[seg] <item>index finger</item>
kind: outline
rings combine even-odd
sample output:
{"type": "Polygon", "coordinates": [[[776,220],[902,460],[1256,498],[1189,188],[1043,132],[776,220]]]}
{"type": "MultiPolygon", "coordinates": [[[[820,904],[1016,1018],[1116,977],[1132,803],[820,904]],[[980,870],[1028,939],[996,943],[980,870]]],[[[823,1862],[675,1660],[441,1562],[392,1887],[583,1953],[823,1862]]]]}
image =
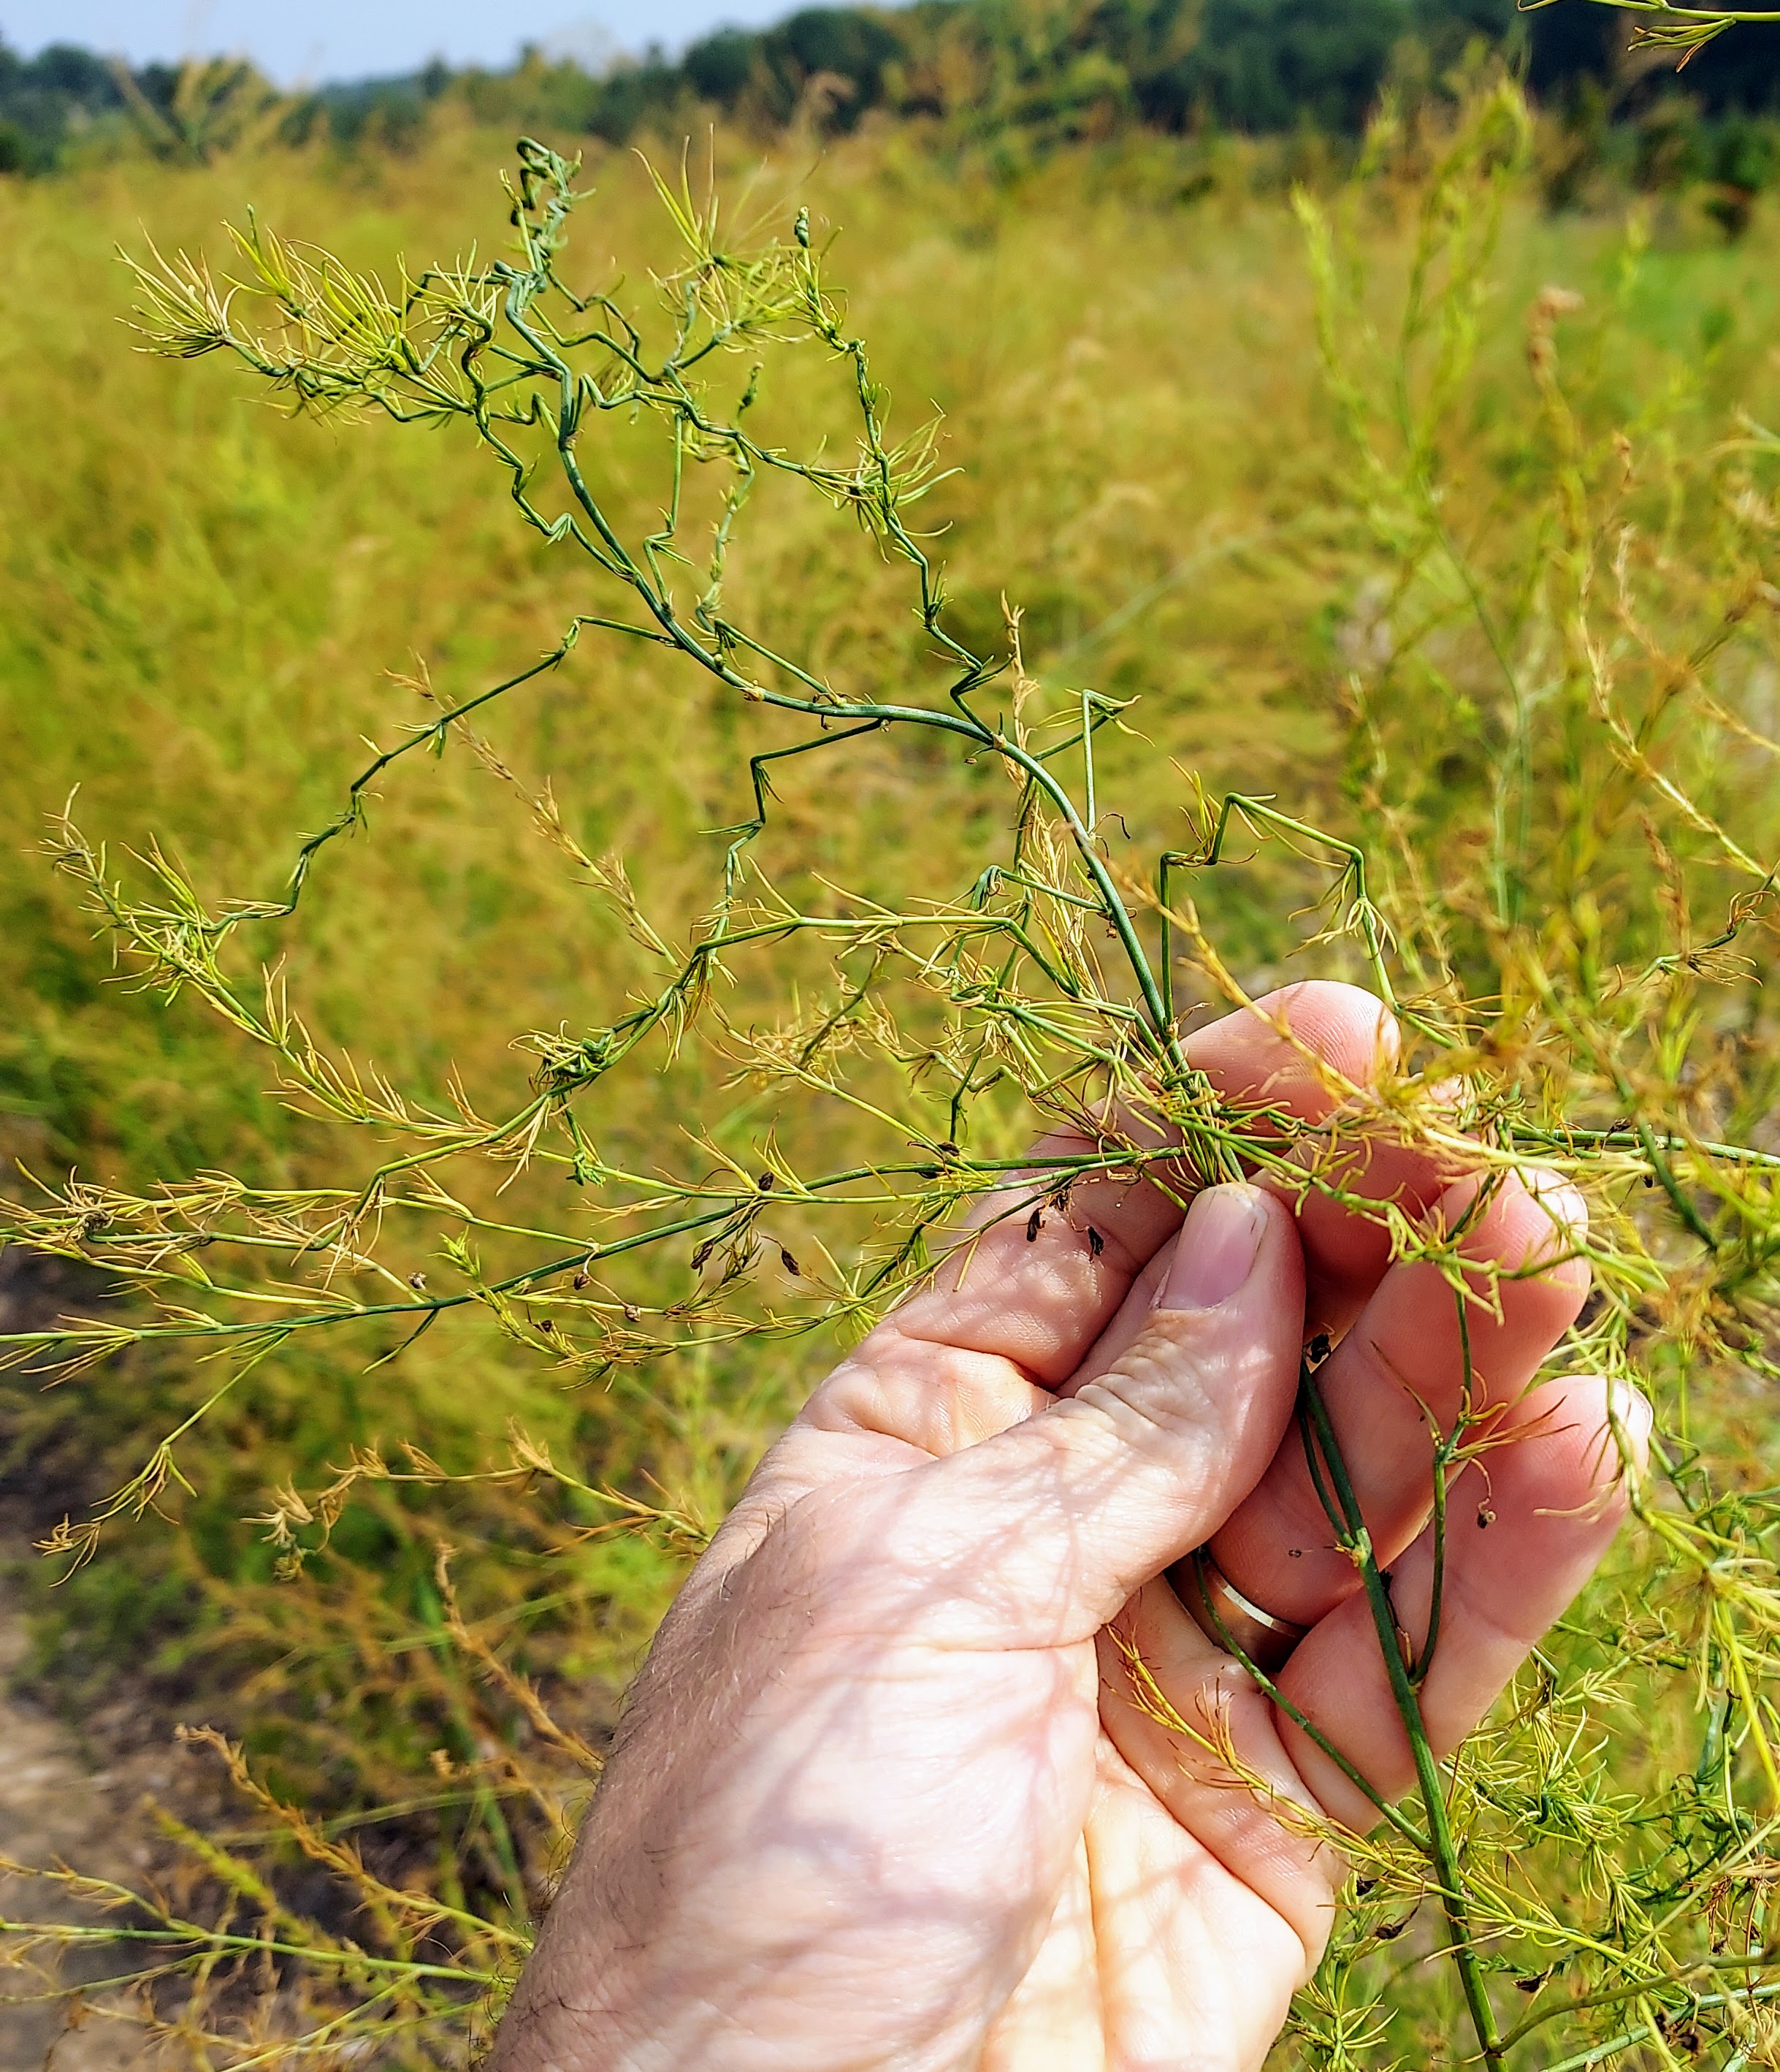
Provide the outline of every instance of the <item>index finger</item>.
{"type": "MultiPolygon", "coordinates": [[[[1114,1316],[1138,1276],[1182,1222],[1182,1207],[1159,1186],[1142,1178],[1093,1177],[1070,1188],[1067,1207],[1040,1209],[1036,1221],[1008,1213],[1031,1198],[1032,1181],[1018,1177],[987,1198],[999,1215],[946,1262],[929,1288],[904,1304],[886,1326],[904,1338],[1004,1358],[1048,1388],[1067,1381],[1114,1316]]],[[[1331,981],[1310,981],[1282,989],[1191,1035],[1184,1045],[1190,1061],[1232,1103],[1275,1108],[1313,1124],[1332,1114],[1350,1085],[1366,1086],[1397,1054],[1396,1023],[1381,1001],[1362,989],[1331,981]]],[[[1299,1214],[1314,1287],[1346,1288],[1364,1272],[1375,1249],[1381,1268],[1388,1240],[1349,1235],[1347,1225],[1360,1221],[1339,1204],[1312,1194],[1299,1214]]],[[[1430,1161],[1382,1144],[1348,1155],[1367,1159],[1363,1184],[1438,1193],[1430,1161]]],[[[1038,1152],[1065,1157],[1097,1149],[1089,1137],[1061,1133],[1044,1138],[1038,1152]]]]}

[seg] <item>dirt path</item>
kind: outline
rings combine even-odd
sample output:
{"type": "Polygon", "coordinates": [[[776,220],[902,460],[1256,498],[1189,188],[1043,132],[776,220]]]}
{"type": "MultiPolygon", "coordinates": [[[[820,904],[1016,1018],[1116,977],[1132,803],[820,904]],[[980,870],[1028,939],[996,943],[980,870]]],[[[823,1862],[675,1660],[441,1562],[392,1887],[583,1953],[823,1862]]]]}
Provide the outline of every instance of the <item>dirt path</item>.
{"type": "MultiPolygon", "coordinates": [[[[88,1770],[65,1729],[13,1688],[29,1640],[22,1614],[0,1583],[0,1855],[34,1867],[64,1860],[84,1870],[126,1881],[138,1873],[147,1854],[131,1848],[133,1823],[110,1779],[88,1770]]],[[[0,2005],[0,2072],[35,2072],[47,2062],[55,2072],[117,2072],[141,2063],[141,2038],[117,2024],[92,2019],[71,2031],[63,2008],[0,2005]]],[[[0,1913],[10,1918],[44,1921],[77,1918],[53,1888],[27,1877],[0,1877],[0,1913]]],[[[22,1973],[0,1970],[0,1996],[31,1990],[22,1973]]],[[[90,1963],[84,1975],[97,1975],[90,1963]]]]}
{"type": "MultiPolygon", "coordinates": [[[[92,1769],[70,1732],[48,1710],[34,1703],[22,1675],[31,1642],[23,1609],[7,1571],[32,1558],[28,1511],[16,1494],[0,1500],[0,1856],[34,1868],[64,1861],[83,1871],[129,1883],[140,1877],[150,1858],[131,1806],[142,1787],[140,1778],[125,1783],[92,1769]]],[[[23,1971],[0,1967],[0,2072],[108,2072],[146,2066],[140,2035],[117,2023],[94,2018],[71,2028],[64,2004],[6,2005],[6,1997],[36,1990],[23,1971]]],[[[0,1330],[35,1330],[91,1294],[75,1271],[8,1248],[0,1250],[0,1330]]],[[[0,1917],[38,1922],[82,1918],[53,1886],[29,1877],[0,1875],[0,1917]]],[[[116,1953],[95,1949],[68,1975],[96,1979],[115,1966],[116,1953]]]]}

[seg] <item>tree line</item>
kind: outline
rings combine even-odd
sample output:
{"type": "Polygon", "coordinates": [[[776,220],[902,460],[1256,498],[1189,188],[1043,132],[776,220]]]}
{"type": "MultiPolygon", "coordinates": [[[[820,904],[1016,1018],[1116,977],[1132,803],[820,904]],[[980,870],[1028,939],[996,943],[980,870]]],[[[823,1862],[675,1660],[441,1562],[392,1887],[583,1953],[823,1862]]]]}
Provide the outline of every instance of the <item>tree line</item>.
{"type": "Polygon", "coordinates": [[[1676,73],[1671,56],[1630,54],[1624,16],[1577,0],[1523,14],[1508,0],[918,0],[909,7],[807,7],[765,29],[721,28],[672,56],[658,47],[596,70],[529,48],[506,70],[454,69],[437,62],[413,73],[279,95],[244,62],[129,68],[80,47],[55,44],[28,60],[0,43],[0,171],[38,173],[104,150],[145,144],[164,154],[207,151],[251,130],[400,148],[453,103],[478,117],[627,143],[642,134],[694,125],[712,113],[761,130],[802,123],[832,134],[852,129],[876,113],[937,121],[963,138],[1018,138],[1030,145],[1104,137],[1126,129],[1272,135],[1308,130],[1337,139],[1356,136],[1381,92],[1395,81],[1436,79],[1478,47],[1511,55],[1538,100],[1573,126],[1659,125],[1666,173],[1711,179],[1728,152],[1747,175],[1774,159],[1762,117],[1780,115],[1780,35],[1745,27],[1719,37],[1676,73]]]}

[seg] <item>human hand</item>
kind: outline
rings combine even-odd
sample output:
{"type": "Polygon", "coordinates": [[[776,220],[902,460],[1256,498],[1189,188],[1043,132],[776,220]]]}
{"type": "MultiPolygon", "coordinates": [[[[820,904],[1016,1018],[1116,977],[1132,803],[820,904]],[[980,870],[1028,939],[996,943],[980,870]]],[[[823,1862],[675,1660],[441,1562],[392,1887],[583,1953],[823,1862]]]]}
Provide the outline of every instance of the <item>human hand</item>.
{"type": "MultiPolygon", "coordinates": [[[[1463,1365],[1454,1293],[1432,1265],[1392,1264],[1379,1224],[1312,1194],[1295,1216],[1265,1189],[1232,1185],[1202,1193],[1185,1220],[1152,1186],[1084,1182],[1030,1243],[1023,1223],[996,1224],[836,1368],[769,1454],[675,1604],[636,1684],[576,1854],[498,2039],[491,2072],[1042,2072],[1257,2066],[1324,1943],[1343,1870],[1337,1852],[1279,1811],[1294,1804],[1364,1832],[1374,1807],[1185,1613],[1163,1572],[1200,1543],[1245,1595],[1310,1630],[1277,1677],[1280,1692],[1388,1799],[1411,1784],[1410,1753],[1351,1560],[1336,1549],[1290,1420],[1306,1324],[1339,1340],[1319,1377],[1402,1626],[1419,1647],[1428,1616],[1430,1445],[1420,1402],[1450,1425],[1463,1365]],[[1128,1647],[1181,1720],[1217,1721],[1259,1794],[1181,1744],[1133,1694],[1128,1647]]],[[[1442,1634],[1421,1701],[1435,1750],[1456,1746],[1593,1570],[1623,1510],[1604,1383],[1584,1379],[1528,1386],[1586,1294],[1586,1270],[1567,1254],[1582,1206],[1570,1190],[1507,1181],[1466,1231],[1466,1256],[1537,1272],[1500,1280],[1499,1315],[1473,1309],[1469,1337],[1477,1396],[1499,1407],[1487,1531],[1455,1529],[1446,1550],[1442,1634]]],[[[1222,1092],[1320,1116],[1335,1099],[1296,1045],[1363,1083],[1395,1040],[1378,1002],[1351,988],[1313,984],[1261,1002],[1265,1018],[1237,1014],[1196,1036],[1189,1052],[1222,1092]]],[[[1478,1186],[1422,1151],[1382,1141],[1357,1154],[1347,1186],[1455,1226],[1478,1186]]],[[[1637,1444],[1649,1413],[1634,1399],[1618,1415],[1637,1444]]]]}

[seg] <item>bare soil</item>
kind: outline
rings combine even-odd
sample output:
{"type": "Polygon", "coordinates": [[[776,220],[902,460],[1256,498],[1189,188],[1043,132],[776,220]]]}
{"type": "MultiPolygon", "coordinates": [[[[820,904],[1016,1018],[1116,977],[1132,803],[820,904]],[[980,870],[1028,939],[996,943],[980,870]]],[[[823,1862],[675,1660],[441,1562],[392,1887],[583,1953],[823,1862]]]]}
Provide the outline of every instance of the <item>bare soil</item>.
{"type": "MultiPolygon", "coordinates": [[[[144,1790],[154,1790],[159,1771],[135,1758],[121,1766],[99,1767],[75,1733],[32,1694],[30,1633],[16,1578],[23,1563],[36,1558],[30,1545],[34,1507],[27,1491],[0,1494],[0,1857],[33,1870],[67,1866],[125,1884],[139,1882],[154,1860],[150,1829],[137,1807],[144,1790]]],[[[0,2072],[113,2072],[146,2065],[142,2037],[131,2027],[84,2012],[72,2002],[43,1999],[42,1982],[17,1969],[0,1971],[0,2072]]],[[[39,1330],[52,1316],[96,1306],[103,1296],[78,1270],[10,1248],[0,1252],[0,1330],[39,1330]]],[[[0,1916],[14,1922],[77,1922],[95,1920],[52,1882],[0,1871],[0,1916]]],[[[115,1965],[115,1955],[98,1947],[79,1952],[62,1970],[69,1981],[95,1980],[115,1965]]],[[[170,1775],[177,1762],[170,1748],[160,1762],[170,1775]]],[[[15,1375],[10,1385],[31,1385],[15,1375]]]]}
{"type": "MultiPolygon", "coordinates": [[[[0,1856],[34,1868],[71,1864],[84,1872],[131,1883],[142,1876],[152,1856],[145,1830],[128,1803],[135,1783],[88,1767],[69,1731],[14,1685],[29,1649],[23,1614],[0,1586],[0,1856]]],[[[104,2017],[84,2018],[67,2004],[5,2004],[5,1997],[41,1991],[39,1984],[23,1973],[0,1971],[0,2072],[114,2072],[142,2063],[141,2035],[104,2017]]],[[[0,1910],[10,1921],[67,1922],[93,1918],[69,1902],[53,1884],[14,1875],[0,1875],[0,1910]]],[[[70,1979],[101,1976],[105,1959],[97,1950],[65,1968],[70,1979]]]]}

